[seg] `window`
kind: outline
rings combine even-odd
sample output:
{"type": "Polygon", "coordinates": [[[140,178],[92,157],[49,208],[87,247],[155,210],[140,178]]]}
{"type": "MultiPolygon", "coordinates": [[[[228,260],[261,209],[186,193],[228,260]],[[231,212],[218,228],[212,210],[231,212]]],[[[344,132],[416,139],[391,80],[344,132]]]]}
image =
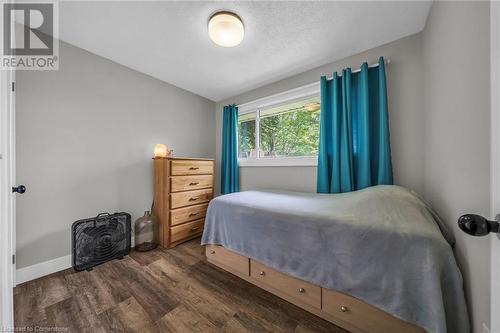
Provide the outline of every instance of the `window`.
{"type": "Polygon", "coordinates": [[[240,165],[244,166],[261,165],[315,165],[317,159],[319,139],[320,99],[317,93],[311,96],[288,99],[279,103],[257,108],[249,112],[240,114],[238,119],[239,151],[240,165]]]}
{"type": "Polygon", "coordinates": [[[256,113],[248,113],[238,117],[238,154],[239,158],[256,158],[256,147],[255,143],[256,135],[256,113]]]}

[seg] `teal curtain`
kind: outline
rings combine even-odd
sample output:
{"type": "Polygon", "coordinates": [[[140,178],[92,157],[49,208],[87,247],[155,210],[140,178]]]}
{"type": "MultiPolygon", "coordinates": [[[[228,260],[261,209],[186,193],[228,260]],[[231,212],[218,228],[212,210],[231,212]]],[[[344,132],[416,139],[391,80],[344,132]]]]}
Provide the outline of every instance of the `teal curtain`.
{"type": "Polygon", "coordinates": [[[370,68],[367,63],[362,64],[360,72],[352,73],[350,68],[344,69],[340,77],[335,71],[332,79],[328,80],[323,76],[320,81],[321,93],[320,135],[318,157],[317,193],[339,193],[353,191],[380,184],[393,184],[388,114],[386,80],[384,58],[380,57],[378,66],[370,68]]]}
{"type": "Polygon", "coordinates": [[[237,135],[238,121],[238,108],[234,105],[229,105],[224,107],[223,116],[222,151],[221,172],[221,193],[226,194],[240,191],[239,190],[238,159],[237,135]]]}

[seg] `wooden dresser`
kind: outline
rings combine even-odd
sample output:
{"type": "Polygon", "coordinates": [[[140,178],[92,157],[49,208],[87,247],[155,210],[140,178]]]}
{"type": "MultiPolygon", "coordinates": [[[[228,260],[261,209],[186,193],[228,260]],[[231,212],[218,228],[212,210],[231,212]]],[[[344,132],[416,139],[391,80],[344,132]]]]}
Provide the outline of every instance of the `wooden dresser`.
{"type": "Polygon", "coordinates": [[[154,162],[154,211],[160,220],[160,244],[166,248],[170,248],[202,234],[204,225],[204,221],[209,201],[213,198],[214,170],[214,160],[208,159],[168,157],[167,158],[155,157],[154,162]]]}

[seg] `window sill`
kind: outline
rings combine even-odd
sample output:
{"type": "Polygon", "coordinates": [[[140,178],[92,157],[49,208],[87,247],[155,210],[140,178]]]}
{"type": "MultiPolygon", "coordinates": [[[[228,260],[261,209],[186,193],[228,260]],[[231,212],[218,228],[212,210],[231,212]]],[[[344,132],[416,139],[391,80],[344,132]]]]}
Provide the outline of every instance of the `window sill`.
{"type": "Polygon", "coordinates": [[[238,167],[273,167],[294,166],[292,167],[309,166],[313,167],[317,166],[317,156],[312,157],[294,157],[272,158],[246,158],[238,159],[238,167]]]}

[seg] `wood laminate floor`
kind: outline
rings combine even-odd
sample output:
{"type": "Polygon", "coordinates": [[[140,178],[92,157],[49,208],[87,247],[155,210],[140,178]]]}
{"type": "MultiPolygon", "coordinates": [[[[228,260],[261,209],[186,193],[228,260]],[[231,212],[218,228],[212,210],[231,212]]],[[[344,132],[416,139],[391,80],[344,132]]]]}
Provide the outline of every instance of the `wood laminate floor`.
{"type": "Polygon", "coordinates": [[[201,253],[200,240],[196,239],[169,250],[159,249],[144,253],[134,252],[122,260],[115,260],[96,267],[92,271],[76,272],[70,269],[19,285],[15,289],[15,323],[18,328],[26,327],[36,329],[50,328],[54,331],[66,332],[253,332],[321,332],[342,333],[346,331],[206,262],[201,253]]]}

